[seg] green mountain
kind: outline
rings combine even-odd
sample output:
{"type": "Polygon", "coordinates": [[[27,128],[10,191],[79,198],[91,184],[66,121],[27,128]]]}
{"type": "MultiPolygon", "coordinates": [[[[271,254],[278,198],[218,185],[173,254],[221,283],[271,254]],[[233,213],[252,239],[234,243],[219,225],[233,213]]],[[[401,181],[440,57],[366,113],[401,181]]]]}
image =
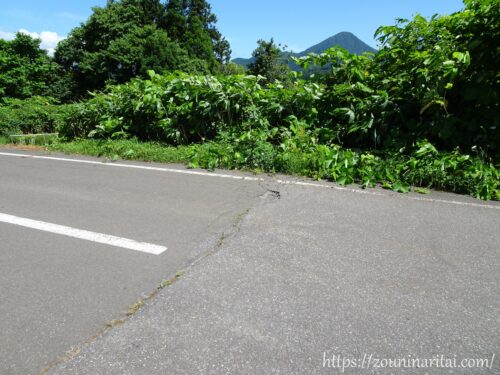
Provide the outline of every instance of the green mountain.
{"type": "MultiPolygon", "coordinates": [[[[347,49],[350,52],[358,55],[367,52],[371,52],[375,53],[378,51],[365,43],[353,34],[349,32],[341,32],[299,53],[294,53],[284,52],[282,56],[286,59],[288,56],[299,57],[303,57],[310,53],[314,53],[319,54],[330,48],[337,46],[347,49]]],[[[234,63],[247,67],[253,60],[253,58],[236,58],[232,60],[234,63]]],[[[297,65],[290,63],[291,68],[295,70],[297,69],[297,65]]]]}

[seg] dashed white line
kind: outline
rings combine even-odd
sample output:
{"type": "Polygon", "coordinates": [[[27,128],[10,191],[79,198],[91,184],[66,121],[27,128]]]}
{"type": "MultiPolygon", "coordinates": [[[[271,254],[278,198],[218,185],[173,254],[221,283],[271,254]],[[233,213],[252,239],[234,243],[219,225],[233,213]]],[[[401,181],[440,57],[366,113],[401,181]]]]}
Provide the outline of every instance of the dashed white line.
{"type": "Polygon", "coordinates": [[[52,233],[75,238],[103,244],[156,255],[161,254],[168,249],[163,246],[142,242],[120,237],[94,232],[46,222],[24,218],[2,213],[0,213],[0,222],[52,233]]]}
{"type": "MultiPolygon", "coordinates": [[[[155,171],[199,176],[258,182],[266,182],[264,178],[207,172],[158,167],[146,166],[118,163],[107,163],[100,161],[85,160],[46,156],[27,154],[0,152],[0,156],[7,156],[23,158],[28,158],[69,162],[96,165],[121,168],[126,168],[155,171]]],[[[331,189],[350,192],[360,194],[378,196],[386,196],[386,194],[374,191],[362,190],[349,188],[335,185],[289,180],[281,180],[279,179],[274,181],[281,185],[288,185],[305,186],[319,188],[331,189]]],[[[405,198],[418,201],[442,203],[464,206],[477,207],[500,210],[500,206],[476,203],[440,199],[426,198],[422,197],[406,196],[405,198]]]]}

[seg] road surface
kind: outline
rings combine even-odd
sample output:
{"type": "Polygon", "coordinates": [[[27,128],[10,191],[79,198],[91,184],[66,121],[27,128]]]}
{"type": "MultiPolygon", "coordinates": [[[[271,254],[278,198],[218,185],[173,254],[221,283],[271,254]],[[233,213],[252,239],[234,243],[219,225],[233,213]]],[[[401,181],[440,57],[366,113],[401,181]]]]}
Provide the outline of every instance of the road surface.
{"type": "Polygon", "coordinates": [[[457,369],[407,368],[405,373],[500,373],[500,204],[435,191],[429,196],[401,195],[381,190],[343,189],[331,184],[228,172],[210,173],[157,164],[133,162],[107,162],[92,158],[0,149],[0,374],[175,374],[340,373],[337,365],[348,364],[345,374],[400,373],[400,369],[374,368],[394,358],[450,358],[459,366],[463,360],[487,359],[486,368],[457,369]],[[156,293],[161,282],[172,278],[180,271],[177,281],[156,293]],[[128,310],[140,299],[145,299],[143,308],[128,310]]]}

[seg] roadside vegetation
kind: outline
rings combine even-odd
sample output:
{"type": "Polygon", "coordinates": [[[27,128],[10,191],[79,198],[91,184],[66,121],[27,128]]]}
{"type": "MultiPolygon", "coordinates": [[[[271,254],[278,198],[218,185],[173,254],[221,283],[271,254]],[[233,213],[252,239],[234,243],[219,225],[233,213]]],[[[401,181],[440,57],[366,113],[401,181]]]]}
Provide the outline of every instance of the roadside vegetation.
{"type": "MultiPolygon", "coordinates": [[[[175,12],[175,0],[163,8],[154,7],[159,1],[123,1],[98,9],[88,22],[75,30],[56,52],[56,62],[66,58],[59,66],[71,86],[56,98],[34,91],[38,96],[4,94],[0,108],[0,136],[21,133],[59,133],[59,139],[48,147],[54,150],[118,158],[187,163],[190,167],[240,169],[295,174],[347,184],[357,183],[364,187],[382,186],[399,192],[417,191],[424,193],[430,188],[468,194],[483,199],[500,200],[500,140],[499,83],[500,5],[497,1],[466,0],[464,10],[454,14],[426,19],[418,15],[412,20],[399,20],[396,25],[381,27],[376,33],[381,46],[377,54],[354,55],[340,48],[333,48],[320,55],[311,55],[295,60],[305,73],[287,73],[275,43],[262,41],[254,53],[255,61],[246,73],[227,61],[229,46],[214,27],[216,16],[197,20],[197,13],[175,12]],[[88,59],[118,56],[114,51],[127,51],[122,45],[136,45],[133,41],[145,32],[154,40],[164,40],[168,47],[186,49],[185,57],[198,63],[161,64],[153,66],[141,60],[125,72],[122,63],[117,74],[114,70],[93,73],[82,70],[84,66],[106,66],[74,61],[82,55],[70,53],[92,29],[92,22],[114,12],[126,3],[146,6],[157,11],[156,23],[148,23],[123,40],[102,43],[104,50],[88,51],[88,59]],[[189,50],[190,40],[176,40],[172,21],[207,38],[203,54],[189,50]],[[183,66],[200,67],[194,71],[183,66]],[[155,35],[163,29],[163,37],[155,35]]],[[[0,45],[0,58],[9,52],[0,45]]],[[[194,2],[209,9],[207,2],[194,2]]]]}

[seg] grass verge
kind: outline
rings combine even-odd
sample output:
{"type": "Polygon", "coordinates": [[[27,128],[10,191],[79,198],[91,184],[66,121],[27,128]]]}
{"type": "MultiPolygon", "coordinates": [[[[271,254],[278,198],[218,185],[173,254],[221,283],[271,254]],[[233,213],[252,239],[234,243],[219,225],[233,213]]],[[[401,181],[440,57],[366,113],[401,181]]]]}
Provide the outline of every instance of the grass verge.
{"type": "Polygon", "coordinates": [[[216,168],[247,170],[258,172],[283,173],[333,181],[343,185],[358,183],[364,188],[379,186],[403,193],[411,191],[426,194],[432,189],[472,195],[477,198],[487,200],[500,200],[500,172],[497,165],[480,157],[462,154],[457,151],[451,152],[438,152],[431,144],[424,142],[419,143],[414,150],[375,154],[368,152],[350,150],[335,146],[316,145],[286,149],[267,142],[249,143],[237,143],[211,142],[174,147],[158,143],[139,142],[135,140],[99,140],[83,139],[70,142],[57,142],[46,145],[47,150],[107,158],[111,160],[125,159],[167,163],[182,163],[194,168],[202,168],[212,170],[216,168]]]}
{"type": "Polygon", "coordinates": [[[47,146],[48,150],[63,152],[69,154],[78,154],[99,157],[105,157],[112,160],[122,159],[129,160],[135,160],[168,163],[187,163],[189,160],[189,147],[178,147],[168,146],[157,143],[144,143],[131,140],[96,140],[84,139],[65,143],[59,142],[47,146]]]}

